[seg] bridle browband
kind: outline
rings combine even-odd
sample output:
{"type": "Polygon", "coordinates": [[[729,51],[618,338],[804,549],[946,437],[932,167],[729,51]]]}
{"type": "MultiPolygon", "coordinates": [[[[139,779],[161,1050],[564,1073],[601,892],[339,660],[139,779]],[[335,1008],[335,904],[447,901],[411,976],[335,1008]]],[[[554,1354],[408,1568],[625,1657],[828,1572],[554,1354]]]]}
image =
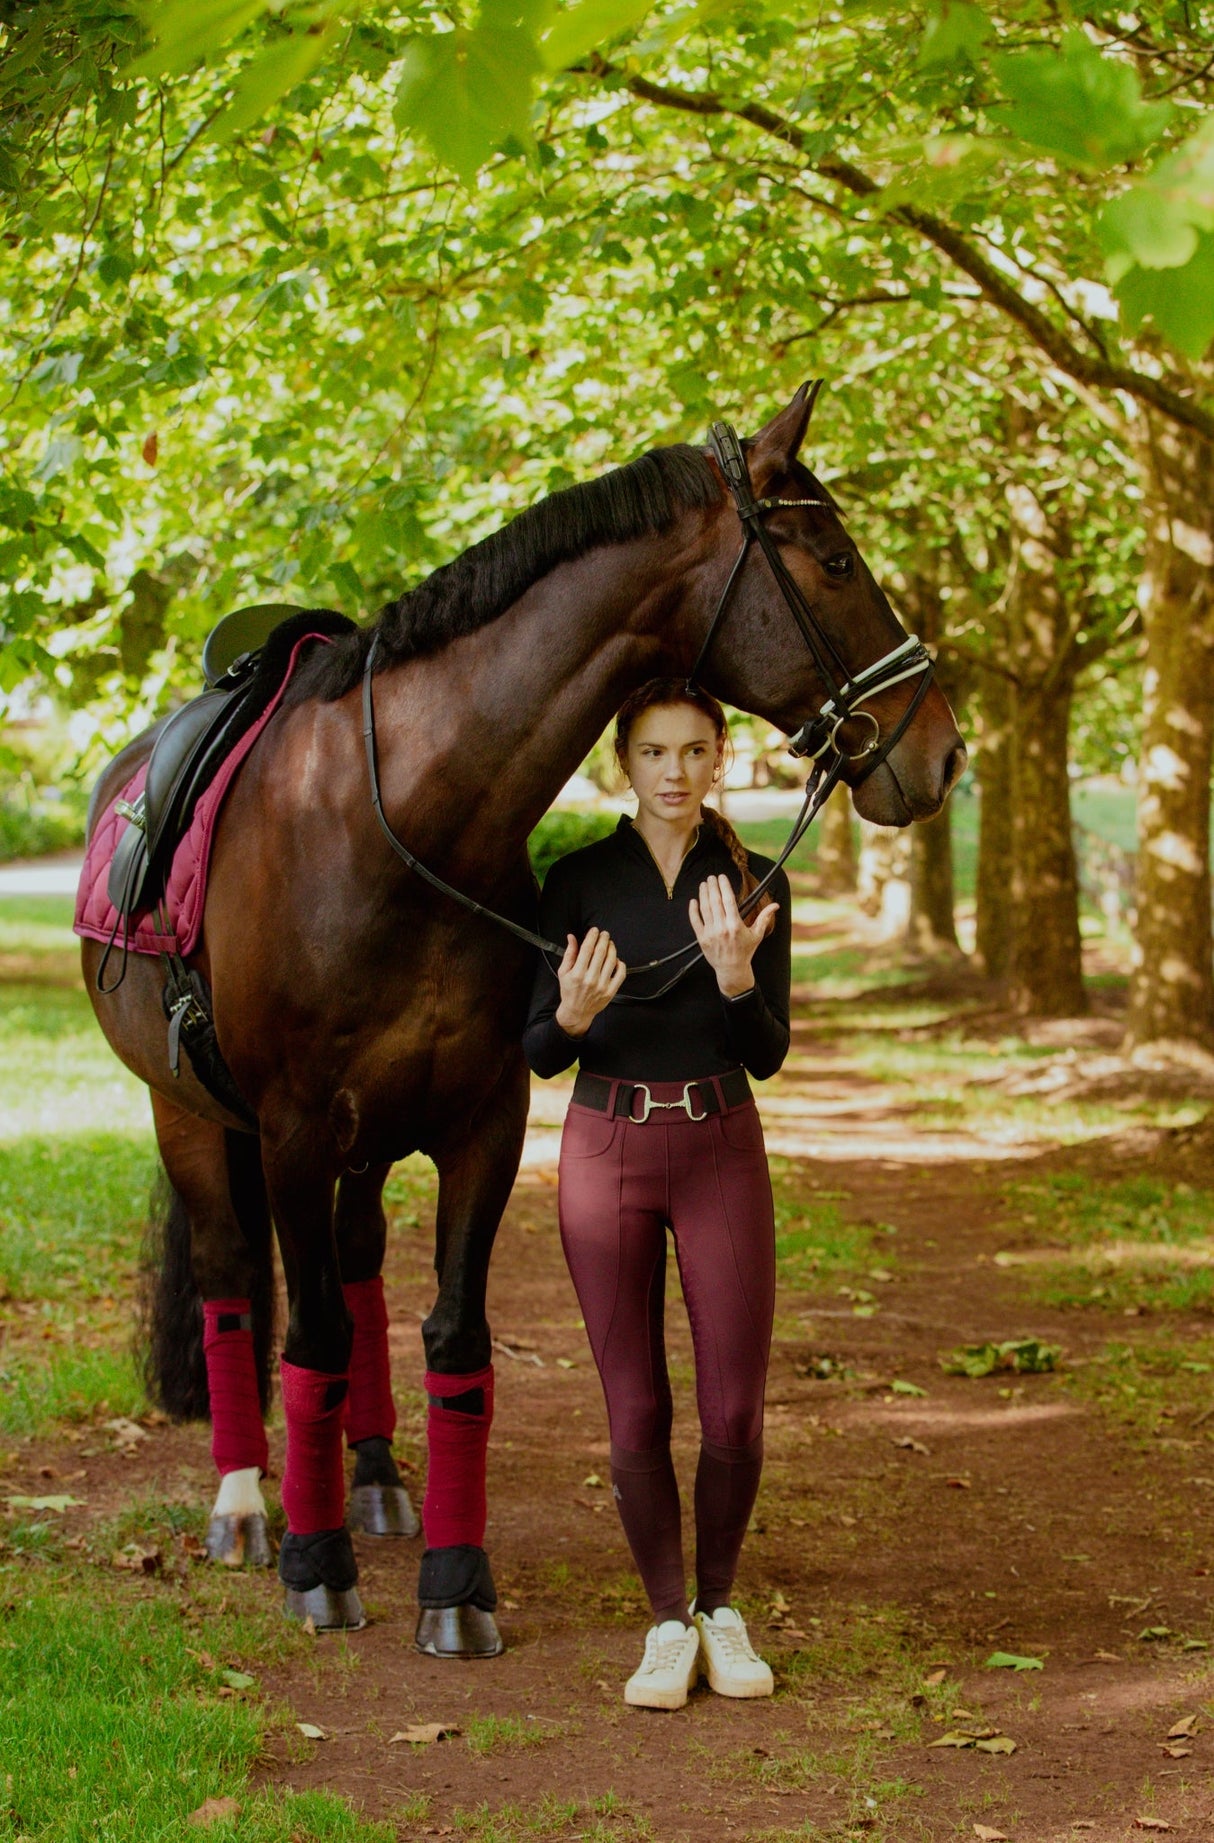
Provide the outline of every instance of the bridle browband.
{"type": "MultiPolygon", "coordinates": [[[[934,660],[914,635],[857,674],[850,673],[782,559],[762,516],[780,507],[834,508],[827,499],[755,498],[743,446],[731,425],[719,421],[712,426],[710,444],[743,524],[743,543],[723,589],[687,683],[694,688],[753,543],[758,542],[828,694],[818,711],[789,739],[789,752],[813,762],[801,809],[776,863],[740,904],[742,912],[752,911],[791,855],[849,765],[862,761],[863,769],[852,785],[868,777],[889,755],[917,713],[934,677],[934,660]],[[872,697],[918,675],[920,683],[890,734],[882,739],[879,721],[862,706],[872,697]],[[842,726],[859,716],[872,725],[873,734],[862,750],[846,755],[838,740],[842,726]]],[[[480,904],[426,867],[395,833],[383,809],[379,775],[372,682],[380,638],[374,634],[369,648],[362,681],[363,734],[376,820],[395,854],[429,886],[548,956],[564,957],[565,947],[480,904]]],[[[618,993],[612,1002],[652,1002],[666,994],[703,955],[695,941],[658,958],[629,968],[627,977],[654,972],[677,961],[683,964],[655,991],[643,994],[618,993]]]]}

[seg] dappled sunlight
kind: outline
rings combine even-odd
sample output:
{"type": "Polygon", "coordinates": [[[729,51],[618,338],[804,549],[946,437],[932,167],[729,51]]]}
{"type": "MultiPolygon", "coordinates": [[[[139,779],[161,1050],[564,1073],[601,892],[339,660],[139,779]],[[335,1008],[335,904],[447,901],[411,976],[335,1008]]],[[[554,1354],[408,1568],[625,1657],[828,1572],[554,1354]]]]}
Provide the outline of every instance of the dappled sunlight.
{"type": "Polygon", "coordinates": [[[1079,1405],[1065,1400],[1046,1403],[1006,1402],[975,1407],[943,1404],[926,1407],[921,1403],[893,1403],[873,1402],[849,1411],[859,1421],[897,1427],[902,1433],[944,1435],[951,1433],[980,1433],[984,1435],[1012,1431],[1073,1417],[1084,1412],[1079,1405]]]}

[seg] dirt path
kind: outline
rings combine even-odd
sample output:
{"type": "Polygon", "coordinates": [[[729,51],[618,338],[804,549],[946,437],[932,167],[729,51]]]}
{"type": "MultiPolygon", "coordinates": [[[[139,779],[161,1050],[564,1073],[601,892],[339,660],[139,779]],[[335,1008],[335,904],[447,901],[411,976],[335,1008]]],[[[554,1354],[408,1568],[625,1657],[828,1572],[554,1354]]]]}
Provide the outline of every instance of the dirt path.
{"type": "MultiPolygon", "coordinates": [[[[1002,1834],[1021,1843],[1134,1838],[1142,1817],[1184,1839],[1214,1839],[1214,1741],[1200,1730],[1177,1757],[1162,1747],[1175,1721],[1205,1709],[1212,1689],[1205,1650],[1181,1648],[1211,1635],[1210,1514],[1214,1452],[1202,1460],[1202,1434],[1145,1448],[1116,1433],[1057,1376],[973,1380],[943,1376],[937,1358],[958,1343],[1041,1335],[1080,1361],[1111,1335],[1108,1321],[1028,1305],[1022,1276],[992,1258],[1016,1244],[999,1187],[1042,1157],[979,1133],[914,1135],[886,1090],[804,1041],[764,1104],[773,1148],[799,1157],[783,1182],[794,1196],[834,1199],[846,1220],[891,1226],[889,1263],[842,1292],[837,1275],[781,1296],[770,1383],[767,1470],[739,1585],[755,1634],[778,1674],[774,1702],[730,1705],[701,1689],[676,1717],[626,1710],[619,1689],[636,1660],[645,1618],[608,1493],[605,1417],[556,1234],[554,1148],[564,1092],[545,1087],[492,1272],[490,1310],[497,1343],[498,1409],[490,1458],[491,1548],[508,1653],[492,1664],[443,1665],[411,1651],[418,1544],[358,1543],[372,1625],[348,1641],[319,1640],[308,1664],[266,1671],[262,1685],[298,1719],[323,1724],[326,1741],[304,1743],[289,1722],[276,1735],[263,1774],[291,1787],[340,1790],[409,1837],[548,1838],[878,1837],[922,1840],[1002,1834]],[[1010,1755],[929,1745],[965,1727],[1016,1742],[1010,1755]],[[427,1747],[390,1741],[409,1724],[439,1722],[463,1732],[427,1747]],[[1043,1659],[1039,1672],[983,1668],[994,1650],[1043,1659]],[[1147,1627],[1168,1628],[1163,1643],[1138,1637],[1147,1627]]],[[[387,1273],[405,1453],[421,1454],[420,1321],[432,1298],[425,1224],[396,1230],[387,1273]]],[[[89,1514],[112,1512],[135,1465],[147,1490],[206,1502],[209,1472],[204,1430],[156,1428],[133,1462],[90,1460],[89,1514]]],[[[689,1346],[678,1298],[671,1299],[677,1466],[688,1483],[696,1454],[689,1346]]]]}

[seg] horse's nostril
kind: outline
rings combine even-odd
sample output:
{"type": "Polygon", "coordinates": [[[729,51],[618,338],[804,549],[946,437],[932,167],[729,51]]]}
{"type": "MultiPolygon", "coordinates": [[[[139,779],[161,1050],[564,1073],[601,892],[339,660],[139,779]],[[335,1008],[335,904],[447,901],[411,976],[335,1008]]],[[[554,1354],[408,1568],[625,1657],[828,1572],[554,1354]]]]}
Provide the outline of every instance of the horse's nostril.
{"type": "Polygon", "coordinates": [[[968,762],[968,752],[964,743],[959,740],[946,759],[944,766],[942,794],[946,796],[956,784],[964,772],[968,762]]]}

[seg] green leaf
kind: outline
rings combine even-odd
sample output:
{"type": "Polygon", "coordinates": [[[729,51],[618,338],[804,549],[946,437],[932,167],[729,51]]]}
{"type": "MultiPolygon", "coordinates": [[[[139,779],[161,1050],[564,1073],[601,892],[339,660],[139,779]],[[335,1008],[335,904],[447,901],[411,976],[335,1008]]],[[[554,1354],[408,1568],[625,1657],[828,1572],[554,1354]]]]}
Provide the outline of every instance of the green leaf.
{"type": "Polygon", "coordinates": [[[453,168],[468,185],[496,149],[510,134],[529,145],[532,80],[541,67],[530,32],[520,26],[502,27],[484,24],[471,31],[461,28],[450,33],[415,39],[406,51],[394,113],[397,124],[425,137],[441,161],[453,168]]]}
{"type": "Polygon", "coordinates": [[[1214,230],[1214,115],[1209,116],[1182,145],[1159,162],[1143,179],[1106,205],[1100,221],[1100,237],[1108,255],[1111,279],[1115,281],[1134,262],[1151,269],[1179,267],[1189,261],[1196,250],[1198,233],[1214,230]]]}
{"type": "Polygon", "coordinates": [[[1039,1658],[996,1651],[986,1661],[985,1668],[1005,1668],[1020,1672],[1044,1669],[1043,1661],[1039,1658]]]}
{"type": "Polygon", "coordinates": [[[1136,158],[1160,136],[1175,113],[1170,102],[1144,102],[1135,68],[1115,57],[1102,55],[1081,30],[1066,31],[1059,51],[1041,50],[1002,54],[992,60],[993,71],[1012,104],[1000,111],[1014,137],[1075,166],[1099,170],[1136,158]]]}
{"type": "Polygon", "coordinates": [[[561,70],[637,25],[650,10],[653,0],[583,0],[560,16],[541,42],[541,53],[545,67],[551,71],[561,70]]]}
{"type": "Polygon", "coordinates": [[[243,1690],[253,1687],[256,1682],[256,1677],[246,1672],[226,1667],[220,1674],[225,1685],[234,1690],[243,1690]]]}
{"type": "Polygon", "coordinates": [[[246,65],[235,85],[232,101],[210,127],[210,139],[222,142],[243,131],[262,119],[270,107],[304,79],[330,50],[336,36],[335,23],[329,20],[323,27],[311,32],[298,32],[269,44],[246,65]]]}
{"type": "Polygon", "coordinates": [[[1061,1356],[1061,1349],[1036,1339],[1023,1339],[961,1347],[940,1360],[946,1373],[965,1375],[975,1379],[1003,1371],[1018,1373],[1039,1373],[1055,1370],[1061,1356]]]}
{"type": "Polygon", "coordinates": [[[919,65],[923,67],[951,65],[965,59],[972,59],[991,33],[990,23],[982,9],[966,0],[943,0],[942,4],[929,9],[919,55],[919,65]]]}
{"type": "Polygon", "coordinates": [[[157,78],[182,74],[199,60],[221,50],[266,8],[266,0],[148,0],[140,14],[153,44],[125,69],[128,76],[157,78]]]}
{"type": "Polygon", "coordinates": [[[891,1392],[896,1395],[919,1398],[926,1397],[927,1391],[919,1386],[901,1379],[894,1379],[891,1384],[891,1392]]]}
{"type": "Polygon", "coordinates": [[[85,1501],[67,1494],[56,1494],[41,1496],[18,1495],[8,1495],[6,1501],[11,1510],[46,1511],[60,1514],[69,1508],[80,1505],[85,1501]]]}
{"type": "Polygon", "coordinates": [[[1136,265],[1121,275],[1114,288],[1128,326],[1135,331],[1149,318],[1175,347],[1195,362],[1201,360],[1214,340],[1214,233],[1196,236],[1194,254],[1182,267],[1146,268],[1136,265]]]}

